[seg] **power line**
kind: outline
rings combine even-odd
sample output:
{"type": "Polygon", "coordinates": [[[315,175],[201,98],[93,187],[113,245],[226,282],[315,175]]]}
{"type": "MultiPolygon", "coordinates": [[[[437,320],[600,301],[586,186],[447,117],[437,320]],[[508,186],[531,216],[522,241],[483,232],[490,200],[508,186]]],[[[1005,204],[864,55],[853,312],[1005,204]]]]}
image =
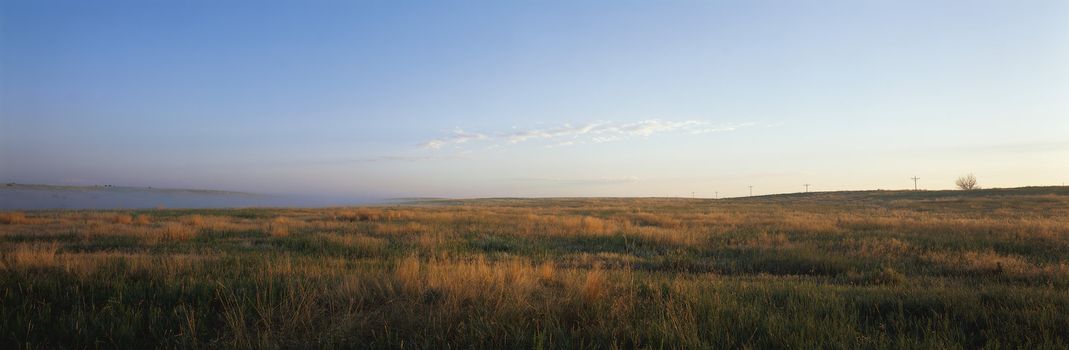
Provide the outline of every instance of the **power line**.
{"type": "Polygon", "coordinates": [[[804,184],[805,188],[805,192],[808,193],[809,191],[810,184],[804,184]]]}
{"type": "Polygon", "coordinates": [[[749,196],[751,196],[751,198],[753,194],[752,193],[753,186],[752,185],[748,186],[749,188],[749,196]]]}
{"type": "Polygon", "coordinates": [[[919,177],[918,177],[915,176],[910,178],[913,180],[915,186],[914,187],[915,192],[917,190],[918,190],[917,184],[917,180],[919,180],[919,177]]]}

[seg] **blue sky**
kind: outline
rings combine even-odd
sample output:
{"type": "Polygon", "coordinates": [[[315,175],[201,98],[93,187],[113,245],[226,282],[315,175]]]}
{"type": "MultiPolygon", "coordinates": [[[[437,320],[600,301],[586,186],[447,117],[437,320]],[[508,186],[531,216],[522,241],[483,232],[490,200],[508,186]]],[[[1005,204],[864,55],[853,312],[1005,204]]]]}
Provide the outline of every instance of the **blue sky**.
{"type": "Polygon", "coordinates": [[[714,196],[744,196],[752,184],[756,194],[802,191],[804,182],[816,190],[907,188],[915,174],[928,189],[950,188],[956,176],[973,172],[985,187],[1055,185],[1069,181],[1069,2],[1061,1],[353,1],[4,1],[0,1],[0,180],[31,183],[209,188],[259,192],[369,196],[714,196]]]}

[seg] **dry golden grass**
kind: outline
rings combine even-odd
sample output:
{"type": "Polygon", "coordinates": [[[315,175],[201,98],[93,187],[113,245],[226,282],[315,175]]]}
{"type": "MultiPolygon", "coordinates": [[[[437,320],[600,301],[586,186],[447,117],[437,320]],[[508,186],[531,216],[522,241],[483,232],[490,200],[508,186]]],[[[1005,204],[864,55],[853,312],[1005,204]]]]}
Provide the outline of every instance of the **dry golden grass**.
{"type": "Polygon", "coordinates": [[[56,265],[56,253],[58,249],[58,244],[54,243],[49,244],[37,243],[28,244],[22,243],[16,245],[9,250],[5,250],[3,257],[3,267],[7,269],[34,268],[50,267],[56,265]]]}
{"type": "MultiPolygon", "coordinates": [[[[4,311],[43,327],[58,324],[47,335],[73,334],[94,340],[124,337],[114,343],[163,347],[328,348],[352,346],[355,338],[383,347],[536,348],[540,347],[663,348],[943,348],[992,346],[1056,348],[1069,342],[1060,325],[1069,324],[1065,287],[1069,285],[1069,196],[1053,196],[1030,202],[967,200],[937,204],[913,199],[870,203],[740,200],[728,201],[625,199],[488,200],[399,207],[175,211],[102,211],[3,213],[0,217],[0,273],[4,311]],[[99,331],[88,324],[126,329],[127,333],[99,331]],[[30,285],[64,290],[18,289],[30,285]]],[[[56,347],[86,347],[80,342],[58,343],[19,328],[10,336],[56,347]]]]}
{"type": "Polygon", "coordinates": [[[607,252],[585,253],[577,253],[562,255],[555,260],[555,265],[559,267],[589,269],[599,267],[607,269],[625,269],[631,266],[641,263],[642,259],[630,254],[607,252]]]}
{"type": "Polygon", "coordinates": [[[628,215],[630,219],[635,225],[644,226],[654,226],[666,228],[678,228],[683,227],[683,221],[678,218],[670,216],[651,213],[642,212],[628,215]]]}
{"type": "MultiPolygon", "coordinates": [[[[463,313],[474,302],[490,306],[494,312],[519,315],[537,311],[532,301],[539,300],[560,302],[562,298],[574,298],[575,302],[596,303],[602,302],[609,294],[612,288],[605,274],[599,270],[584,272],[573,270],[566,273],[559,271],[550,263],[534,264],[527,259],[517,258],[492,262],[480,255],[462,259],[434,258],[424,261],[414,256],[405,257],[395,266],[392,276],[376,277],[372,281],[385,279],[386,286],[395,283],[397,290],[388,289],[382,293],[414,296],[426,303],[432,303],[440,310],[449,314],[463,313]],[[565,291],[578,291],[574,294],[555,294],[551,300],[546,293],[561,288],[565,291]]],[[[346,290],[367,293],[369,288],[354,286],[360,278],[348,277],[343,280],[346,290]]]]}
{"type": "Polygon", "coordinates": [[[846,253],[850,255],[862,257],[882,259],[896,259],[909,254],[912,248],[910,243],[894,238],[872,238],[857,240],[859,239],[848,238],[842,242],[846,249],[846,253]]]}
{"type": "Polygon", "coordinates": [[[679,246],[693,246],[698,245],[706,241],[708,237],[699,231],[668,229],[660,227],[654,227],[626,227],[620,230],[621,233],[637,237],[646,241],[659,244],[679,246]]]}
{"type": "Polygon", "coordinates": [[[599,301],[606,294],[607,284],[606,278],[599,265],[595,267],[587,272],[580,290],[580,293],[584,301],[591,303],[599,301]]]}
{"type": "Polygon", "coordinates": [[[168,223],[164,223],[157,231],[156,237],[163,240],[170,241],[183,241],[195,238],[198,232],[196,228],[186,224],[170,222],[168,223]]]}
{"type": "Polygon", "coordinates": [[[327,241],[349,247],[355,248],[372,255],[376,255],[381,254],[388,244],[389,242],[385,239],[375,237],[353,234],[344,234],[328,233],[320,235],[327,241]]]}
{"type": "Polygon", "coordinates": [[[25,224],[29,223],[29,222],[24,213],[18,212],[0,212],[0,224],[7,224],[12,225],[25,224]]]}
{"type": "Polygon", "coordinates": [[[117,214],[114,218],[114,222],[118,224],[122,224],[127,225],[134,223],[134,219],[131,215],[127,214],[117,214]]]}
{"type": "Polygon", "coordinates": [[[190,226],[202,226],[205,222],[205,218],[200,215],[188,215],[180,218],[179,220],[183,223],[190,226]]]}
{"type": "Polygon", "coordinates": [[[173,276],[194,273],[201,273],[212,268],[212,264],[218,263],[219,256],[212,254],[179,254],[157,255],[145,253],[135,253],[105,251],[101,252],[81,253],[66,252],[56,255],[56,266],[83,279],[90,278],[104,268],[111,268],[117,266],[122,266],[124,270],[133,273],[150,276],[173,276]]]}
{"type": "Polygon", "coordinates": [[[411,218],[412,212],[406,210],[371,208],[354,208],[335,211],[334,216],[340,220],[355,221],[394,221],[405,220],[411,218]]]}
{"type": "Polygon", "coordinates": [[[922,255],[922,259],[947,271],[958,273],[963,273],[987,275],[998,275],[1022,278],[1038,278],[1046,280],[1061,280],[1069,277],[1069,264],[1062,262],[1047,264],[1039,264],[1031,263],[1021,256],[1009,254],[1001,254],[991,250],[982,251],[968,251],[956,253],[944,252],[927,252],[922,255]]]}
{"type": "Polygon", "coordinates": [[[277,217],[271,221],[266,230],[271,237],[286,237],[290,235],[288,224],[288,220],[284,217],[277,217]]]}
{"type": "Polygon", "coordinates": [[[161,276],[173,276],[208,269],[211,264],[218,260],[218,256],[210,254],[199,254],[195,255],[185,254],[156,255],[144,253],[130,253],[107,251],[85,253],[81,252],[70,252],[60,253],[58,244],[22,243],[4,249],[4,254],[0,256],[0,269],[24,269],[57,268],[83,279],[91,278],[103,268],[107,267],[122,266],[125,271],[139,274],[161,276]]]}
{"type": "Polygon", "coordinates": [[[771,233],[762,231],[752,236],[737,240],[734,245],[741,248],[762,249],[773,249],[790,248],[794,246],[785,233],[771,233]]]}
{"type": "Polygon", "coordinates": [[[565,216],[556,218],[547,218],[543,217],[543,221],[545,230],[544,233],[552,235],[603,235],[613,233],[616,229],[615,223],[595,217],[587,216],[565,216]]]}
{"type": "Polygon", "coordinates": [[[427,232],[429,233],[421,234],[415,237],[414,241],[414,245],[425,251],[432,252],[436,250],[439,246],[443,244],[446,240],[443,234],[440,234],[432,232],[427,232]]]}
{"type": "Polygon", "coordinates": [[[555,280],[557,276],[557,270],[552,261],[546,261],[541,264],[538,268],[537,273],[542,282],[551,282],[555,280]]]}
{"type": "Polygon", "coordinates": [[[409,222],[405,223],[377,223],[372,226],[371,231],[374,233],[384,235],[395,235],[416,234],[427,233],[431,231],[429,227],[420,223],[409,222]]]}
{"type": "Polygon", "coordinates": [[[412,291],[420,291],[423,284],[421,274],[421,262],[417,256],[408,256],[399,262],[395,270],[395,277],[402,288],[412,291]]]}

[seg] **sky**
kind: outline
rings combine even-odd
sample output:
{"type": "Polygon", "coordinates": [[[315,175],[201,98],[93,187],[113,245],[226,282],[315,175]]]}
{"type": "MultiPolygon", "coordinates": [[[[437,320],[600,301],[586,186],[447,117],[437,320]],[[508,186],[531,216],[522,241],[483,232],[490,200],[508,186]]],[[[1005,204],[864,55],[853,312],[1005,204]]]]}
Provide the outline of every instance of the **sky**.
{"type": "Polygon", "coordinates": [[[762,194],[816,191],[912,188],[914,175],[922,189],[950,189],[957,176],[974,173],[982,187],[1060,185],[1069,181],[1069,2],[1065,1],[402,1],[99,1],[0,0],[0,181],[37,184],[150,186],[294,194],[378,197],[615,196],[731,197],[762,194]]]}

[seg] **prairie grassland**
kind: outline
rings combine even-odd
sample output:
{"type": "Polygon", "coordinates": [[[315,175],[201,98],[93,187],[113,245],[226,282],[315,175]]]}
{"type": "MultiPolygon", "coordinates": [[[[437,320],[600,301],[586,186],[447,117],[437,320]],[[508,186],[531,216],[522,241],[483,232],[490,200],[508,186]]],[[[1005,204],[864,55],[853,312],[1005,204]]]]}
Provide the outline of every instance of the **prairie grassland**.
{"type": "Polygon", "coordinates": [[[362,208],[0,212],[0,340],[5,348],[156,347],[181,348],[979,348],[1069,348],[1069,189],[1057,187],[959,192],[889,192],[821,193],[722,200],[676,199],[498,199],[425,202],[405,205],[362,208]]]}

